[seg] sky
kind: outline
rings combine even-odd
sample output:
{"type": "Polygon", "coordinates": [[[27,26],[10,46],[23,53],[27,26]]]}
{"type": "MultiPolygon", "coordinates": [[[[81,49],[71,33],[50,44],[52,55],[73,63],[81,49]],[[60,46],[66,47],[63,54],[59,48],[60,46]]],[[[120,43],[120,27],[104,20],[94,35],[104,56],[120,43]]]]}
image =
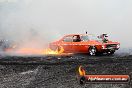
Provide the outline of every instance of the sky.
{"type": "Polygon", "coordinates": [[[121,43],[121,47],[132,47],[132,0],[0,0],[0,36],[17,40],[26,40],[28,41],[34,39],[48,43],[52,41],[56,40],[60,38],[64,35],[66,34],[83,33],[86,31],[90,34],[92,34],[99,35],[103,33],[107,33],[109,36],[111,40],[117,41],[121,43]]]}

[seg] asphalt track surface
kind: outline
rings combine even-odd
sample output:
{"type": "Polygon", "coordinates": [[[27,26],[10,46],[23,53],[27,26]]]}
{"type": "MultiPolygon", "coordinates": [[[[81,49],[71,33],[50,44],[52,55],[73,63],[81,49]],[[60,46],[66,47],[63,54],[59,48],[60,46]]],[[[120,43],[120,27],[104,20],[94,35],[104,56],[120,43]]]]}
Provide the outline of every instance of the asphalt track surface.
{"type": "Polygon", "coordinates": [[[131,81],[128,83],[121,84],[117,83],[111,84],[113,83],[97,83],[91,84],[93,83],[88,83],[84,85],[80,85],[76,77],[77,75],[78,68],[81,64],[85,69],[87,74],[128,74],[131,78],[132,72],[132,55],[126,55],[122,56],[119,54],[117,54],[110,56],[105,55],[101,56],[89,56],[86,54],[73,54],[75,55],[61,56],[56,56],[52,55],[46,56],[1,56],[0,59],[0,88],[132,88],[132,81],[131,81]]]}

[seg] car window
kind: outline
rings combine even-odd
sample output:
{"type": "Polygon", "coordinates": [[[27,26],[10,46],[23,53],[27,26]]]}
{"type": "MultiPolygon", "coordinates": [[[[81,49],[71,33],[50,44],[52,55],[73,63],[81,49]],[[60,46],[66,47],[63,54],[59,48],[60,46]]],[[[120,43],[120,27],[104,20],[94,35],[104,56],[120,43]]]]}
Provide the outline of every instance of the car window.
{"type": "Polygon", "coordinates": [[[73,38],[73,42],[80,42],[81,40],[80,36],[78,35],[74,35],[73,38]]]}
{"type": "Polygon", "coordinates": [[[100,40],[97,36],[91,35],[83,35],[82,37],[81,35],[81,40],[84,41],[95,40],[100,41],[100,40]]]}
{"type": "Polygon", "coordinates": [[[72,36],[68,36],[64,38],[63,41],[66,42],[72,42],[72,36]]]}
{"type": "Polygon", "coordinates": [[[84,41],[88,41],[89,39],[90,38],[86,35],[82,36],[81,35],[81,40],[84,41]]]}
{"type": "Polygon", "coordinates": [[[91,40],[95,40],[99,41],[102,40],[97,37],[98,36],[93,35],[89,35],[89,39],[91,40]]]}

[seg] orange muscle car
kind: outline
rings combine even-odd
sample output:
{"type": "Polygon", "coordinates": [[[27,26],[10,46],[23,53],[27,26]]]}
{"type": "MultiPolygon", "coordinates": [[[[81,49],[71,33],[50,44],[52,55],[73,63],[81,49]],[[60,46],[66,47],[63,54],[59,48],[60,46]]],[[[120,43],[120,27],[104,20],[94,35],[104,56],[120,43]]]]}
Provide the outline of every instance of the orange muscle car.
{"type": "Polygon", "coordinates": [[[103,54],[104,53],[110,54],[114,54],[114,52],[120,48],[120,43],[116,42],[110,41],[109,40],[104,38],[105,35],[107,38],[106,34],[101,35],[103,36],[98,36],[98,37],[91,34],[71,34],[69,35],[65,35],[64,37],[57,41],[53,42],[49,44],[50,49],[55,50],[60,50],[60,47],[63,47],[64,51],[64,53],[89,53],[91,55],[103,54]]]}

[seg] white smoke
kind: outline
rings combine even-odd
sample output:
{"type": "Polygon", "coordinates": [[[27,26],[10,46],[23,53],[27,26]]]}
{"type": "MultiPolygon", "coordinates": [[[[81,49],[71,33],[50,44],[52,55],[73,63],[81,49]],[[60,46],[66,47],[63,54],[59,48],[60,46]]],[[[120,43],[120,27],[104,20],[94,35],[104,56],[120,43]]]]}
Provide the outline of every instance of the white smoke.
{"type": "Polygon", "coordinates": [[[2,37],[9,38],[14,40],[25,46],[30,45],[30,41],[32,42],[34,41],[39,44],[34,45],[37,46],[41,46],[48,45],[48,43],[56,39],[58,39],[65,34],[78,33],[83,33],[87,30],[89,34],[96,34],[107,33],[109,34],[111,39],[117,41],[121,42],[121,47],[131,47],[132,43],[131,37],[132,37],[131,33],[132,33],[131,29],[132,29],[131,23],[132,21],[131,17],[132,11],[132,1],[116,0],[112,0],[108,1],[104,0],[97,1],[99,0],[89,0],[91,1],[85,0],[82,1],[78,0],[1,0],[0,3],[0,32],[2,37]]]}

